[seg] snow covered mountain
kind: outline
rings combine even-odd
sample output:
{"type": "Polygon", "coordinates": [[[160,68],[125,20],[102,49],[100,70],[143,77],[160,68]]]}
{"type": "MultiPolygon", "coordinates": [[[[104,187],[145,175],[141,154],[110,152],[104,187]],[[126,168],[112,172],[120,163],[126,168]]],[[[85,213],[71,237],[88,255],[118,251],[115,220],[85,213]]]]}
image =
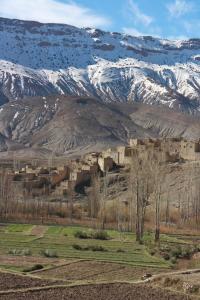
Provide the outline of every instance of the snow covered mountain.
{"type": "Polygon", "coordinates": [[[14,20],[0,18],[0,104],[30,96],[45,96],[55,94],[62,94],[95,97],[107,102],[117,101],[122,102],[141,102],[149,104],[163,104],[171,108],[191,113],[197,113],[200,109],[200,39],[192,39],[184,41],[176,41],[164,40],[151,37],[135,37],[113,32],[106,32],[96,29],[87,28],[81,29],[72,26],[59,24],[42,24],[37,22],[14,20]]]}

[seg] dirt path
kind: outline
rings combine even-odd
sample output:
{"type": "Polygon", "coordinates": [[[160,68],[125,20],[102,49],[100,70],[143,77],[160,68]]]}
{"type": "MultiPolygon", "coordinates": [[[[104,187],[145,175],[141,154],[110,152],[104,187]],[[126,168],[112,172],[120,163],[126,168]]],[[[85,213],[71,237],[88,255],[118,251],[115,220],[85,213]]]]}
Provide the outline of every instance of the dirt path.
{"type": "Polygon", "coordinates": [[[38,237],[43,237],[47,230],[48,230],[48,226],[44,226],[36,225],[32,228],[31,233],[31,235],[34,235],[38,237]]]}

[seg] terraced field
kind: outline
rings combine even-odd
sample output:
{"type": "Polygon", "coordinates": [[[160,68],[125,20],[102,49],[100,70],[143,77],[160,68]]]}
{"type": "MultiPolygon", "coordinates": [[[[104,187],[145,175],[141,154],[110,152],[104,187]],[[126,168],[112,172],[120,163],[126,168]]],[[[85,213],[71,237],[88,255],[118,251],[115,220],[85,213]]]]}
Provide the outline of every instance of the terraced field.
{"type": "Polygon", "coordinates": [[[31,277],[23,275],[8,273],[10,272],[1,272],[0,275],[0,293],[4,291],[12,290],[16,290],[21,289],[38,287],[51,286],[60,284],[60,282],[59,281],[51,280],[44,280],[46,279],[41,280],[40,278],[34,277],[33,276],[31,277]]]}
{"type": "MultiPolygon", "coordinates": [[[[189,291],[185,293],[185,275],[179,274],[170,275],[173,271],[171,262],[156,254],[150,254],[148,243],[152,240],[151,233],[146,233],[144,246],[135,242],[135,237],[133,233],[122,233],[112,230],[107,231],[109,239],[103,240],[96,239],[92,230],[88,228],[82,228],[74,226],[50,226],[18,224],[0,224],[0,300],[42,299],[65,299],[78,300],[108,299],[123,300],[132,299],[137,300],[154,299],[165,300],[174,299],[181,300],[198,299],[199,295],[189,291]],[[150,283],[141,283],[141,278],[148,273],[154,274],[150,283]],[[80,230],[86,234],[87,238],[76,237],[76,233],[80,230]],[[171,281],[173,286],[165,286],[165,280],[171,281]],[[174,285],[174,277],[176,282],[177,275],[179,279],[179,286],[174,285]],[[173,278],[173,281],[164,278],[173,278]]],[[[193,240],[198,241],[198,236],[178,235],[162,235],[160,245],[165,246],[174,245],[179,246],[190,245],[193,240]]],[[[190,277],[186,284],[199,280],[199,273],[190,277]]],[[[199,253],[194,254],[198,262],[199,253]]]]}
{"type": "MultiPolygon", "coordinates": [[[[42,232],[41,225],[38,234],[33,234],[34,230],[37,233],[35,226],[31,225],[20,225],[12,225],[2,226],[0,229],[0,255],[4,255],[13,252],[24,251],[29,250],[31,256],[42,256],[42,252],[46,250],[54,251],[60,259],[87,259],[121,263],[134,266],[160,268],[170,268],[170,263],[159,257],[151,256],[146,250],[145,246],[136,244],[134,234],[130,233],[125,233],[122,238],[121,234],[115,231],[107,231],[111,239],[107,240],[83,239],[74,238],[74,233],[81,228],[73,227],[51,226],[40,235],[41,230],[42,232]],[[86,251],[78,250],[74,249],[73,244],[77,244],[82,247],[103,247],[106,251],[94,251],[90,250],[86,251]]],[[[85,231],[88,232],[91,230],[86,228],[85,231]]]]}
{"type": "Polygon", "coordinates": [[[116,263],[94,261],[88,260],[78,260],[73,262],[69,262],[61,266],[56,266],[47,269],[34,272],[34,274],[40,277],[45,279],[54,278],[58,280],[65,280],[71,283],[78,283],[111,282],[119,281],[122,282],[131,282],[135,281],[140,280],[143,275],[147,273],[156,274],[166,272],[166,269],[149,268],[141,267],[135,267],[128,265],[116,263]]]}

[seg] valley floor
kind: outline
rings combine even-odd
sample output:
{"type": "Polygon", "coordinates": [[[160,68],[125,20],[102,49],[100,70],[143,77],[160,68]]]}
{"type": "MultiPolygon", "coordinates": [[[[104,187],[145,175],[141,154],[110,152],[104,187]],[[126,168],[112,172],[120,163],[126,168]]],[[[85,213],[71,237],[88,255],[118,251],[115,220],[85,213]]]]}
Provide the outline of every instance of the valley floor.
{"type": "MultiPolygon", "coordinates": [[[[136,300],[143,299],[200,299],[200,288],[198,284],[200,279],[199,261],[198,252],[192,260],[188,260],[188,266],[197,271],[176,271],[180,264],[174,264],[170,261],[157,254],[153,255],[147,246],[151,237],[150,233],[145,234],[144,245],[137,244],[133,233],[122,233],[112,230],[108,230],[109,240],[99,240],[92,238],[85,239],[78,237],[76,233],[81,231],[91,235],[92,229],[72,226],[47,226],[24,224],[0,224],[0,299],[12,300],[25,299],[60,299],[76,299],[83,300],[98,299],[132,299],[136,300]],[[151,278],[145,279],[150,274],[151,278]]],[[[199,235],[163,234],[161,238],[161,247],[171,246],[184,247],[193,243],[199,243],[200,239],[199,235]]]]}

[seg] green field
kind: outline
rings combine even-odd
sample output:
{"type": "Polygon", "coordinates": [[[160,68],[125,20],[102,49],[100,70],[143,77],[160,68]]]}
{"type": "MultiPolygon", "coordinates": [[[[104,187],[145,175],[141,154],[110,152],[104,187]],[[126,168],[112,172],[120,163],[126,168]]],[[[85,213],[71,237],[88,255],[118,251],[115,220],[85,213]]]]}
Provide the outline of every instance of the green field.
{"type": "Polygon", "coordinates": [[[23,231],[23,233],[28,232],[26,233],[30,232],[33,227],[33,225],[27,224],[12,224],[8,226],[7,226],[5,231],[9,232],[10,233],[14,232],[14,233],[18,232],[22,233],[23,231]]]}
{"type": "MultiPolygon", "coordinates": [[[[140,245],[135,242],[135,237],[133,233],[126,233],[120,234],[119,232],[112,230],[107,231],[111,239],[107,240],[81,239],[74,237],[74,233],[78,231],[80,227],[66,226],[68,227],[60,226],[49,226],[42,236],[38,234],[38,235],[32,233],[32,229],[37,227],[33,225],[19,224],[13,224],[9,225],[0,226],[0,255],[10,254],[13,250],[17,252],[29,249],[31,256],[43,256],[42,252],[48,249],[49,250],[57,254],[58,258],[71,259],[71,258],[99,260],[104,261],[121,263],[136,266],[162,268],[169,268],[172,266],[170,262],[165,260],[161,257],[155,255],[151,255],[147,250],[146,245],[140,245]],[[84,248],[90,246],[92,247],[101,246],[107,251],[96,251],[88,250],[86,251],[74,249],[73,244],[79,245],[84,248]]],[[[187,243],[187,241],[183,241],[174,236],[170,237],[171,236],[161,235],[161,240],[163,244],[176,243],[187,243]]],[[[152,238],[151,233],[145,235],[145,240],[147,244],[152,238]]],[[[91,232],[91,229],[85,228],[81,228],[86,232],[91,232]]]]}

